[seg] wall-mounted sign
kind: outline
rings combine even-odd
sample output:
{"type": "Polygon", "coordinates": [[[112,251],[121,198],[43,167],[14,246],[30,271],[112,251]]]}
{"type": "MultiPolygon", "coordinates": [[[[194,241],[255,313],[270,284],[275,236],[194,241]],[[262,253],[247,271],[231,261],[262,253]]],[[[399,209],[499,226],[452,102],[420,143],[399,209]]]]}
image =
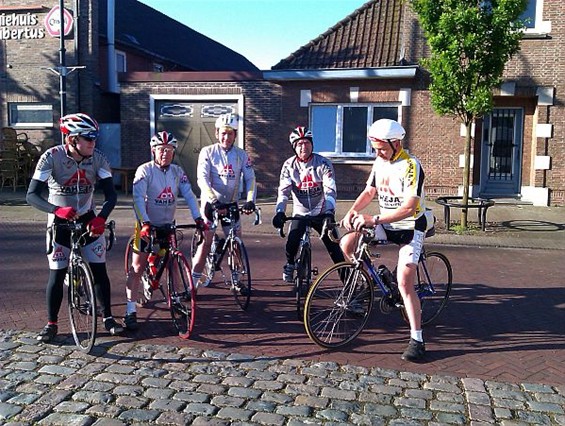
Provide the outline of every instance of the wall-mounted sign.
{"type": "Polygon", "coordinates": [[[45,30],[38,25],[40,21],[37,15],[33,13],[0,13],[0,40],[10,40],[33,39],[40,39],[45,37],[45,30]]]}
{"type": "MultiPolygon", "coordinates": [[[[59,37],[61,33],[61,23],[60,21],[61,15],[59,6],[54,6],[48,13],[45,18],[45,26],[47,33],[53,37],[59,37]]],[[[63,8],[63,14],[64,20],[63,31],[64,37],[71,33],[74,23],[73,16],[68,10],[63,8]]]]}

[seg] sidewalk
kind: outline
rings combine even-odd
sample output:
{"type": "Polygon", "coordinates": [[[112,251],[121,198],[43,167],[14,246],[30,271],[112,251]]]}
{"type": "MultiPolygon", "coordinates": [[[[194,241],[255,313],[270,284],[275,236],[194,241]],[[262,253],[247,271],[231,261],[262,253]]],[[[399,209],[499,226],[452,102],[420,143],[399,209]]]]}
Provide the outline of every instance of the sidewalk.
{"type": "MultiPolygon", "coordinates": [[[[545,249],[565,250],[565,207],[539,207],[517,204],[502,200],[488,210],[486,231],[482,232],[478,227],[476,211],[469,211],[468,221],[473,230],[464,235],[458,235],[452,231],[446,231],[443,221],[443,207],[430,200],[427,205],[432,208],[438,221],[436,225],[437,234],[429,239],[429,243],[438,244],[545,249]]],[[[45,221],[45,214],[27,205],[24,191],[13,192],[5,189],[0,192],[0,221],[45,221]]],[[[257,205],[261,207],[263,223],[256,227],[248,226],[248,232],[273,234],[277,233],[271,225],[275,204],[273,200],[258,200],[257,205]]],[[[133,218],[131,195],[126,196],[120,193],[117,206],[111,216],[119,224],[130,226],[133,218]]],[[[352,200],[338,200],[336,218],[341,218],[352,204],[352,200]]],[[[452,221],[459,221],[460,210],[453,210],[452,221]]],[[[370,208],[366,208],[366,212],[377,212],[376,202],[370,208]]],[[[251,221],[246,219],[243,226],[249,225],[251,221]]],[[[289,215],[291,211],[290,205],[286,210],[289,215]]],[[[181,210],[186,209],[181,201],[181,210]]],[[[179,217],[183,217],[182,210],[179,217]]]]}
{"type": "MultiPolygon", "coordinates": [[[[489,378],[479,379],[477,375],[458,376],[432,371],[425,365],[417,372],[407,370],[399,364],[391,369],[376,361],[365,367],[351,361],[351,352],[344,353],[343,362],[307,360],[304,355],[286,356],[285,349],[295,341],[275,333],[270,336],[254,335],[247,319],[243,322],[227,308],[221,321],[244,339],[260,346],[261,338],[275,340],[278,346],[270,353],[255,355],[240,353],[236,341],[224,351],[213,350],[214,334],[202,334],[198,343],[150,344],[146,338],[99,336],[92,355],[77,352],[68,333],[61,333],[53,345],[38,344],[31,330],[7,330],[0,327],[0,425],[104,425],[179,424],[210,425],[388,424],[425,425],[452,424],[565,425],[565,388],[562,381],[506,382],[493,380],[490,372],[507,363],[514,369],[549,370],[553,377],[565,377],[561,360],[564,347],[559,336],[558,315],[553,327],[534,329],[524,334],[512,335],[512,327],[494,328],[498,341],[503,340],[521,355],[518,361],[508,356],[503,347],[485,345],[478,353],[480,367],[489,378]],[[542,351],[550,353],[552,363],[539,363],[531,360],[542,351]],[[537,341],[540,351],[527,349],[537,341]],[[557,339],[548,345],[553,332],[557,339]]],[[[430,202],[439,221],[437,233],[429,243],[481,247],[480,252],[501,252],[491,247],[561,250],[565,249],[565,208],[498,204],[489,209],[487,231],[474,231],[468,235],[458,235],[444,230],[442,207],[430,202]]],[[[22,229],[43,226],[46,215],[26,205],[24,192],[0,191],[0,223],[16,236],[11,244],[21,247],[22,229]]],[[[515,294],[501,293],[496,301],[501,307],[494,318],[474,304],[477,293],[469,294],[469,311],[485,321],[480,328],[485,330],[492,321],[505,323],[505,316],[523,316],[520,306],[528,298],[519,292],[515,294]]],[[[112,216],[123,234],[132,226],[131,196],[121,195],[112,216]]],[[[270,223],[274,210],[274,202],[260,200],[264,223],[257,227],[246,226],[251,220],[244,217],[245,232],[276,235],[270,223]]],[[[558,285],[555,291],[536,294],[536,299],[553,299],[538,316],[562,311],[562,291],[558,285]]],[[[442,328],[441,335],[458,342],[460,338],[454,326],[442,328]]],[[[455,346],[444,354],[451,363],[462,362],[455,346]]],[[[538,259],[558,259],[561,253],[536,251],[538,259]]],[[[337,216],[342,217],[352,201],[339,201],[337,216]]],[[[12,293],[3,299],[17,308],[23,304],[12,293]]],[[[207,302],[202,308],[211,320],[219,321],[207,302]]],[[[167,328],[156,317],[153,322],[160,336],[167,328]]],[[[380,346],[372,355],[363,350],[363,357],[386,355],[380,346]]],[[[267,328],[272,326],[273,317],[261,318],[267,328]]],[[[490,342],[492,335],[480,334],[482,342],[490,342]]],[[[182,207],[179,217],[189,218],[186,207],[182,207]]],[[[455,247],[462,254],[473,249],[455,247]]],[[[553,283],[561,283],[554,273],[553,283]]],[[[469,221],[477,221],[472,212],[469,221]]],[[[20,291],[24,298],[31,294],[20,291]]]]}

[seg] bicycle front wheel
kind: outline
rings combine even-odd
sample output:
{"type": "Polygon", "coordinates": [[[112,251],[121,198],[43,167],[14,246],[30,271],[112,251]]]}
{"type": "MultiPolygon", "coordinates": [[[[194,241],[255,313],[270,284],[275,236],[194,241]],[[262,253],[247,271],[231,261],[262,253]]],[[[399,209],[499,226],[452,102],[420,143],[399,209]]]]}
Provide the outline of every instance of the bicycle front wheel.
{"type": "Polygon", "coordinates": [[[311,253],[309,247],[306,246],[302,248],[297,265],[297,271],[295,279],[295,295],[297,315],[299,320],[303,322],[304,315],[302,305],[302,299],[305,298],[308,292],[311,279],[311,253]]]}
{"type": "Polygon", "coordinates": [[[249,261],[246,249],[243,243],[239,237],[235,237],[230,243],[228,247],[228,264],[231,274],[231,290],[236,302],[241,308],[242,310],[246,310],[250,302],[251,292],[251,277],[249,261]]]}
{"type": "Polygon", "coordinates": [[[192,280],[191,271],[188,262],[180,252],[172,252],[167,269],[168,275],[167,281],[168,285],[167,299],[173,323],[180,337],[184,339],[188,339],[192,332],[195,320],[196,296],[192,280]]]}
{"type": "Polygon", "coordinates": [[[70,269],[68,288],[68,309],[71,328],[74,340],[77,347],[83,352],[88,353],[92,350],[95,342],[97,323],[97,308],[94,290],[92,273],[88,264],[79,259],[70,269]]]}
{"type": "Polygon", "coordinates": [[[374,302],[374,290],[372,281],[366,271],[349,262],[342,262],[332,266],[320,275],[313,284],[306,298],[304,308],[304,322],[307,333],[311,340],[318,345],[325,348],[338,348],[349,343],[359,335],[367,323],[374,302]]]}
{"type": "MultiPolygon", "coordinates": [[[[418,263],[417,276],[416,291],[420,299],[421,307],[421,322],[423,326],[431,323],[436,319],[447,304],[451,290],[452,284],[452,268],[450,263],[446,256],[438,252],[427,252],[418,263]]],[[[402,314],[405,320],[408,321],[406,312],[402,308],[402,314]]]]}

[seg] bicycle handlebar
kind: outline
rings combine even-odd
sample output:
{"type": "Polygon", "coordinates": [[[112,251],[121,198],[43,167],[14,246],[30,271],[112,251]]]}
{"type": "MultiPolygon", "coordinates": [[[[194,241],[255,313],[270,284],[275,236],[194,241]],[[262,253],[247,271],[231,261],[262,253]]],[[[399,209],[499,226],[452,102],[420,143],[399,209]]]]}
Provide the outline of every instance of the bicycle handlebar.
{"type": "MultiPolygon", "coordinates": [[[[245,212],[242,207],[237,207],[233,205],[225,208],[228,212],[227,216],[225,216],[229,221],[233,220],[233,217],[236,211],[242,214],[251,214],[245,212]]],[[[254,210],[251,212],[255,214],[255,218],[252,225],[256,226],[262,224],[262,219],[261,208],[256,206],[254,210]]],[[[217,222],[219,219],[219,215],[218,210],[222,210],[222,208],[217,209],[213,209],[213,213],[214,222],[217,222]]]]}
{"type": "MultiPolygon", "coordinates": [[[[78,238],[82,238],[89,234],[89,231],[81,232],[85,223],[74,221],[67,221],[69,222],[54,223],[50,226],[70,231],[71,233],[82,232],[78,238]]],[[[110,219],[105,225],[105,230],[109,230],[109,233],[106,245],[106,251],[110,251],[113,247],[116,239],[115,234],[115,221],[110,219]]]]}
{"type": "MultiPolygon", "coordinates": [[[[331,222],[329,221],[335,217],[331,214],[323,214],[318,216],[308,216],[310,215],[302,216],[292,216],[284,218],[284,222],[291,221],[296,221],[305,222],[309,225],[313,222],[321,219],[323,220],[322,229],[320,233],[319,239],[322,239],[324,235],[328,234],[331,240],[331,238],[329,226],[335,224],[335,222],[331,222]]],[[[286,237],[282,226],[281,228],[278,228],[279,234],[281,238],[286,237]]]]}

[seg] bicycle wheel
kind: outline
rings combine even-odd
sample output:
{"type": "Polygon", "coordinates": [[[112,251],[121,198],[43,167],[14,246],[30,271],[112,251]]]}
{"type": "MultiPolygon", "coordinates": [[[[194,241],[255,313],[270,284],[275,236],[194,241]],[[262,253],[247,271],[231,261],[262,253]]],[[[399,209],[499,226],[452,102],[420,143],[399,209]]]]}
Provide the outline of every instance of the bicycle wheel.
{"type": "Polygon", "coordinates": [[[173,323],[180,337],[184,339],[188,339],[192,332],[195,318],[196,298],[190,268],[188,262],[180,252],[172,252],[167,269],[168,276],[167,279],[168,290],[167,299],[173,323]]]}
{"type": "MultiPolygon", "coordinates": [[[[418,264],[416,291],[420,299],[421,305],[421,318],[422,326],[427,325],[437,318],[446,305],[448,301],[452,285],[452,268],[449,261],[446,256],[438,252],[428,252],[423,256],[418,264]]],[[[404,308],[401,312],[405,320],[408,322],[408,317],[404,308]]]]}
{"type": "Polygon", "coordinates": [[[250,301],[251,293],[251,276],[248,256],[245,246],[239,237],[235,237],[230,243],[228,247],[228,264],[231,274],[231,290],[236,302],[241,307],[242,311],[247,309],[250,301]]]}
{"type": "Polygon", "coordinates": [[[367,323],[374,302],[374,290],[373,283],[366,271],[349,262],[342,262],[332,266],[321,274],[313,284],[306,298],[304,308],[304,322],[307,333],[311,340],[318,345],[325,348],[338,348],[349,343],[359,335],[367,323]]]}
{"type": "Polygon", "coordinates": [[[299,320],[302,321],[304,317],[302,305],[302,299],[305,298],[308,292],[311,279],[311,254],[310,247],[304,246],[301,251],[297,264],[295,282],[295,295],[297,315],[299,320]]]}
{"type": "Polygon", "coordinates": [[[94,290],[92,273],[88,264],[81,260],[77,260],[75,264],[71,268],[71,272],[70,281],[68,287],[68,309],[70,322],[72,333],[76,346],[82,351],[86,353],[90,352],[94,344],[96,336],[97,320],[97,308],[94,290]]]}

